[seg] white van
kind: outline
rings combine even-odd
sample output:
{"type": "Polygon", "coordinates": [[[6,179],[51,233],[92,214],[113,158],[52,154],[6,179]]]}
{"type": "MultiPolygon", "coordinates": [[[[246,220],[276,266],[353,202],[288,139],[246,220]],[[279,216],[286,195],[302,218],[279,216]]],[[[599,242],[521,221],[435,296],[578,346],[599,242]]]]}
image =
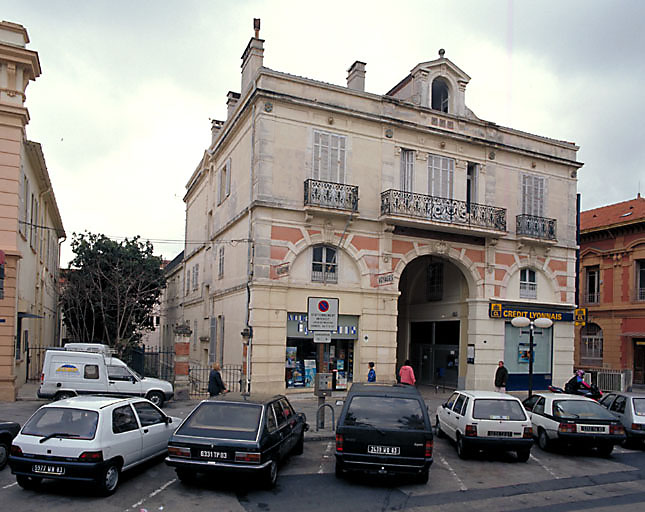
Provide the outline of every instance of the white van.
{"type": "Polygon", "coordinates": [[[174,394],[172,383],[154,378],[142,377],[120,360],[115,357],[104,356],[100,353],[62,350],[47,350],[45,354],[40,386],[37,394],[39,398],[52,398],[56,400],[84,394],[105,394],[139,396],[145,397],[158,406],[171,399],[174,394]]]}

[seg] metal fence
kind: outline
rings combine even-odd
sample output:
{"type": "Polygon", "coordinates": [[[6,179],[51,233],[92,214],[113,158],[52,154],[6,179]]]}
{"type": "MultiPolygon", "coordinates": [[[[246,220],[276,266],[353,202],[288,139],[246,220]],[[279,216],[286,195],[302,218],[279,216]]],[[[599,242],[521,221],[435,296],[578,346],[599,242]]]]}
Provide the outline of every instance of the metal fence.
{"type": "Polygon", "coordinates": [[[628,369],[619,370],[595,368],[583,368],[586,372],[585,377],[589,375],[590,384],[595,384],[603,391],[627,391],[631,390],[633,383],[633,371],[628,369]]]}
{"type": "Polygon", "coordinates": [[[143,376],[148,377],[152,377],[174,382],[175,374],[175,354],[174,349],[168,348],[149,347],[141,346],[130,346],[121,351],[117,356],[134,370],[143,376]]]}
{"type": "MultiPolygon", "coordinates": [[[[208,366],[203,366],[199,363],[191,362],[189,370],[189,385],[190,383],[189,393],[191,398],[209,398],[208,388],[209,376],[211,368],[208,366]]],[[[229,391],[241,392],[243,384],[242,379],[242,365],[226,364],[221,367],[220,373],[223,381],[229,391]]]]}

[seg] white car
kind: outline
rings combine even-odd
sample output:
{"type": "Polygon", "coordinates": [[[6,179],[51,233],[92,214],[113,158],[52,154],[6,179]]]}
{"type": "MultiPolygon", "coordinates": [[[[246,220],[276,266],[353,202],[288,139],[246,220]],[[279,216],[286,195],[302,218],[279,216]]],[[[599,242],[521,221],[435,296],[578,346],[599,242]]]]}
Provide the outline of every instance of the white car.
{"type": "Polygon", "coordinates": [[[613,450],[614,445],[620,443],[625,440],[625,431],[619,420],[602,406],[594,400],[583,396],[560,393],[537,393],[524,401],[524,405],[531,419],[534,432],[537,437],[540,448],[546,451],[557,442],[564,444],[576,444],[594,448],[603,456],[609,456],[613,450]]]}
{"type": "Polygon", "coordinates": [[[454,392],[446,402],[436,409],[436,428],[438,437],[446,436],[455,441],[459,458],[467,458],[473,450],[515,451],[519,460],[525,462],[529,460],[531,447],[533,443],[531,423],[520,400],[511,395],[494,392],[464,390],[454,392]]]}
{"type": "Polygon", "coordinates": [[[102,494],[109,495],[115,491],[119,482],[120,473],[150,459],[167,453],[168,439],[181,422],[180,418],[168,416],[148,400],[141,398],[117,398],[88,395],[66,399],[43,406],[30,417],[12,443],[9,464],[18,484],[25,489],[34,488],[45,478],[95,483],[102,494]]]}

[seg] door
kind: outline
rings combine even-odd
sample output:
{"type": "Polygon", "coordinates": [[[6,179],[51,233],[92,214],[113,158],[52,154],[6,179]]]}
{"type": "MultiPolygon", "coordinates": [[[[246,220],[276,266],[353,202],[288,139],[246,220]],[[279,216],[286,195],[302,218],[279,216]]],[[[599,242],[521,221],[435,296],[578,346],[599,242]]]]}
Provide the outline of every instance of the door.
{"type": "Polygon", "coordinates": [[[111,393],[124,394],[134,396],[141,396],[141,381],[129,371],[126,366],[114,365],[107,365],[109,384],[108,392],[111,393]]]}
{"type": "Polygon", "coordinates": [[[272,406],[278,426],[278,432],[280,440],[279,443],[279,458],[282,459],[289,453],[289,442],[290,426],[284,413],[283,409],[278,401],[277,401],[270,405],[272,406]]]}
{"type": "Polygon", "coordinates": [[[139,427],[135,413],[130,404],[125,406],[117,407],[112,411],[112,428],[113,438],[110,444],[109,457],[121,456],[124,460],[124,468],[137,463],[142,459],[142,431],[139,427]]]}
{"type": "Polygon", "coordinates": [[[156,406],[144,401],[133,404],[138,417],[142,432],[142,457],[147,458],[162,453],[167,449],[168,439],[173,430],[172,426],[166,423],[166,417],[156,406]]]}
{"type": "Polygon", "coordinates": [[[456,419],[452,410],[454,405],[460,394],[458,393],[453,393],[444,405],[443,404],[439,410],[439,420],[441,424],[441,428],[450,438],[455,439],[456,435],[456,419]]]}
{"type": "Polygon", "coordinates": [[[638,340],[634,340],[634,367],[633,384],[645,384],[645,339],[640,339],[638,340]]]}

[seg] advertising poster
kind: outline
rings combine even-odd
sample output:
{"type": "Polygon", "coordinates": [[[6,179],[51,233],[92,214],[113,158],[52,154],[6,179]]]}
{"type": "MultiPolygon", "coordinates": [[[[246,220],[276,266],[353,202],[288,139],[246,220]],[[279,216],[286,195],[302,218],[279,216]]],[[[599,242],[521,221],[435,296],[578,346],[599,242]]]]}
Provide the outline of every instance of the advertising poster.
{"type": "Polygon", "coordinates": [[[286,347],[286,358],[285,367],[288,368],[294,368],[297,356],[297,347],[286,347]]]}
{"type": "Polygon", "coordinates": [[[304,366],[302,361],[296,361],[295,366],[293,370],[293,387],[304,387],[305,383],[304,366]]]}
{"type": "Polygon", "coordinates": [[[314,386],[316,371],[316,361],[313,359],[306,359],[304,362],[304,368],[305,380],[304,387],[312,387],[314,386]]]}
{"type": "Polygon", "coordinates": [[[347,389],[347,379],[346,372],[344,371],[337,371],[336,374],[336,389],[339,390],[343,390],[347,389]]]}
{"type": "Polygon", "coordinates": [[[529,345],[527,344],[520,343],[518,346],[518,363],[527,364],[529,363],[529,354],[530,350],[529,349],[529,345]]]}

